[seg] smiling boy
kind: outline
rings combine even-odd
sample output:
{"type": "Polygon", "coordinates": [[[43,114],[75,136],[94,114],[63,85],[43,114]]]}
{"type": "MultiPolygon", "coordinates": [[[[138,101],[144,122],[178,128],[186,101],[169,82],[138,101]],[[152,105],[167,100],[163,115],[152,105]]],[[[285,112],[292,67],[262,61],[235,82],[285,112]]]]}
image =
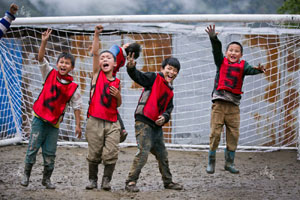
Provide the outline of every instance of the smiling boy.
{"type": "Polygon", "coordinates": [[[214,83],[214,88],[212,94],[212,101],[213,103],[211,113],[211,120],[210,147],[208,155],[208,165],[206,169],[206,173],[213,174],[215,170],[216,151],[218,147],[224,124],[226,128],[226,138],[225,161],[224,169],[236,175],[240,171],[236,169],[234,165],[235,152],[238,144],[240,121],[240,111],[239,107],[241,98],[243,81],[246,75],[253,75],[263,73],[265,72],[264,66],[259,65],[255,67],[248,64],[245,60],[241,60],[243,53],[243,48],[241,44],[235,41],[228,44],[225,55],[223,56],[221,43],[217,37],[218,33],[215,32],[215,25],[207,27],[206,31],[210,38],[212,46],[214,59],[217,70],[214,83]]]}
{"type": "Polygon", "coordinates": [[[135,129],[136,139],[138,147],[138,151],[134,158],[128,177],[127,177],[125,189],[130,192],[138,192],[139,190],[136,184],[142,169],[147,162],[148,154],[151,152],[157,159],[164,186],[167,189],[181,190],[182,186],[172,181],[172,175],[169,168],[168,159],[168,154],[164,142],[162,126],[169,121],[172,110],[174,106],[173,103],[173,88],[171,85],[172,81],[177,77],[180,69],[180,64],[178,60],[172,57],[165,59],[162,64],[160,73],[150,72],[143,73],[136,69],[136,63],[134,60],[134,53],[127,56],[127,71],[129,75],[133,80],[144,88],[138,103],[135,113],[135,129]]]}
{"type": "Polygon", "coordinates": [[[28,145],[28,149],[26,153],[24,176],[20,185],[27,187],[29,183],[29,178],[31,173],[32,167],[36,161],[36,156],[41,146],[44,163],[44,167],[42,183],[47,189],[55,189],[55,185],[51,183],[50,178],[54,169],[54,165],[56,154],[57,143],[59,131],[59,125],[62,121],[64,113],[68,104],[73,108],[76,122],[75,133],[79,139],[81,137],[80,116],[80,111],[82,104],[81,96],[77,84],[73,82],[73,77],[68,74],[74,69],[75,63],[75,59],[71,54],[64,52],[59,55],[56,64],[57,70],[49,66],[48,61],[44,58],[47,42],[51,34],[52,30],[49,29],[42,33],[42,40],[38,55],[38,60],[40,64],[41,73],[44,80],[43,88],[37,100],[35,101],[33,106],[34,116],[32,123],[32,128],[28,145]]]}

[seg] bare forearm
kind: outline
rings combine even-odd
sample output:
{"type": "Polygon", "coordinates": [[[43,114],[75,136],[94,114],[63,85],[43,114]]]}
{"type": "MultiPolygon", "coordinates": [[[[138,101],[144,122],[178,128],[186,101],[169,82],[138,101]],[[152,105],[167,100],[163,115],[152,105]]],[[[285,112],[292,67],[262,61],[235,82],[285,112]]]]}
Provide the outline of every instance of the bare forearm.
{"type": "Polygon", "coordinates": [[[81,138],[82,132],[80,125],[80,113],[81,113],[79,109],[78,110],[74,110],[75,118],[76,122],[75,135],[76,136],[78,137],[76,138],[81,138]]]}
{"type": "Polygon", "coordinates": [[[42,62],[45,54],[45,50],[47,43],[47,41],[44,41],[42,40],[38,55],[38,61],[41,62],[42,62]]]}
{"type": "Polygon", "coordinates": [[[81,112],[78,108],[78,110],[74,110],[75,120],[76,126],[79,126],[80,128],[80,116],[81,112]]]}
{"type": "Polygon", "coordinates": [[[99,33],[94,33],[94,37],[92,47],[92,51],[93,55],[98,55],[99,53],[99,33]]]}
{"type": "Polygon", "coordinates": [[[122,100],[121,95],[118,99],[117,97],[117,107],[120,107],[122,103],[122,100]]]}
{"type": "Polygon", "coordinates": [[[94,33],[94,38],[92,46],[93,60],[93,74],[94,74],[98,73],[99,67],[99,35],[98,33],[94,33]]]}

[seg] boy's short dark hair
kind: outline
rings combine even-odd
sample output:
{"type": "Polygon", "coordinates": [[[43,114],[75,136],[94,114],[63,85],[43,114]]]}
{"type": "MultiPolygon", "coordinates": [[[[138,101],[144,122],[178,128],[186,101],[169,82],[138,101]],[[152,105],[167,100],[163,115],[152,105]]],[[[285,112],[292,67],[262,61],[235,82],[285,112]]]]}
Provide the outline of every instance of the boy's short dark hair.
{"type": "Polygon", "coordinates": [[[107,50],[104,50],[100,52],[99,56],[103,54],[104,53],[109,53],[113,56],[115,63],[116,61],[116,57],[111,51],[107,50]]]}
{"type": "Polygon", "coordinates": [[[243,47],[239,42],[235,41],[231,42],[227,45],[226,50],[227,51],[230,45],[234,44],[239,45],[241,50],[241,54],[243,54],[243,47]]]}
{"type": "Polygon", "coordinates": [[[140,44],[136,43],[131,43],[125,50],[126,54],[129,55],[129,53],[134,53],[134,59],[137,59],[138,58],[140,54],[141,48],[140,44]]]}
{"type": "Polygon", "coordinates": [[[180,63],[177,58],[171,57],[167,58],[162,62],[162,68],[164,69],[166,65],[170,65],[177,69],[179,73],[180,69],[180,63]]]}
{"type": "Polygon", "coordinates": [[[73,55],[67,52],[64,52],[60,53],[57,59],[57,64],[61,58],[70,59],[71,60],[71,64],[74,68],[75,66],[75,59],[73,55]]]}

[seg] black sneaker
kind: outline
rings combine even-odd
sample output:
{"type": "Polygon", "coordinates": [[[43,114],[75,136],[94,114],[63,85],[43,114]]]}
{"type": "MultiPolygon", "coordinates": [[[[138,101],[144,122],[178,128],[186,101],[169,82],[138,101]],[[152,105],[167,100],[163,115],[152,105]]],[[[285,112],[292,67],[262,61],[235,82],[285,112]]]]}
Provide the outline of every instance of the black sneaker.
{"type": "Polygon", "coordinates": [[[184,189],[183,188],[183,186],[181,186],[181,185],[177,183],[171,182],[171,183],[164,185],[165,189],[180,190],[184,189]]]}

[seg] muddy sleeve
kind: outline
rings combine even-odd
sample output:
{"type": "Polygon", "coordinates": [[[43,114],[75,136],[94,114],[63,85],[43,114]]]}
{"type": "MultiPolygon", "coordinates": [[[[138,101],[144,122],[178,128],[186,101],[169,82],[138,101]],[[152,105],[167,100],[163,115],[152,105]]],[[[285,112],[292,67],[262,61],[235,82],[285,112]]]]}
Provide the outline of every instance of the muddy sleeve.
{"type": "Polygon", "coordinates": [[[257,69],[253,68],[253,66],[252,66],[245,61],[244,71],[244,75],[254,75],[258,74],[263,73],[263,72],[257,69]]]}
{"type": "Polygon", "coordinates": [[[128,75],[129,75],[132,80],[143,87],[147,88],[151,88],[156,78],[156,73],[154,72],[142,72],[136,69],[136,67],[131,67],[133,68],[127,68],[128,75]]]}
{"type": "Polygon", "coordinates": [[[70,102],[70,106],[71,106],[73,110],[80,110],[82,107],[82,100],[81,95],[79,91],[79,88],[77,88],[74,93],[74,94],[71,99],[70,102]]]}
{"type": "Polygon", "coordinates": [[[213,37],[210,37],[210,39],[212,47],[212,51],[214,59],[215,64],[217,67],[219,69],[223,61],[224,57],[223,53],[222,52],[222,44],[220,40],[219,40],[217,36],[213,37]]]}
{"type": "Polygon", "coordinates": [[[170,120],[171,114],[172,111],[174,107],[173,102],[173,98],[172,98],[167,107],[166,110],[162,115],[163,115],[165,119],[165,123],[166,123],[170,120]]]}

